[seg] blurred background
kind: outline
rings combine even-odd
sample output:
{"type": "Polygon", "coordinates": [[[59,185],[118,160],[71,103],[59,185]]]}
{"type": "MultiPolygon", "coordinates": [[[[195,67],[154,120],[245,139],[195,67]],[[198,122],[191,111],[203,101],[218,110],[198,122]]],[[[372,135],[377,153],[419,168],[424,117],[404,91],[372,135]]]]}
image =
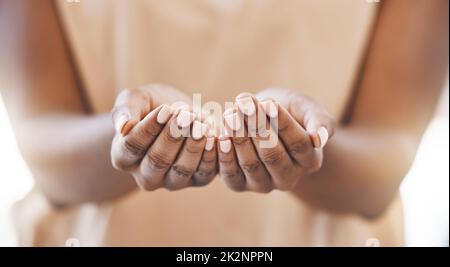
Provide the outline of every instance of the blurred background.
{"type": "MultiPolygon", "coordinates": [[[[429,126],[423,138],[414,163],[409,173],[401,186],[401,194],[403,201],[405,213],[405,227],[406,245],[411,246],[449,246],[449,93],[448,79],[434,117],[429,126]]],[[[1,97],[0,98],[0,246],[15,246],[17,242],[15,231],[10,216],[10,209],[12,204],[26,195],[33,185],[33,179],[17,148],[15,141],[1,97]]]]}

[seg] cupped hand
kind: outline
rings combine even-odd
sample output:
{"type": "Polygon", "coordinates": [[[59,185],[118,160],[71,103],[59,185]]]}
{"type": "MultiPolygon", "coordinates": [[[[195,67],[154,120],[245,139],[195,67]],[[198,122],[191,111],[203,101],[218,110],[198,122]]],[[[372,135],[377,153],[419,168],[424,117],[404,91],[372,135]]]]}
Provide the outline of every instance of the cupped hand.
{"type": "Polygon", "coordinates": [[[171,190],[176,190],[192,186],[202,186],[208,184],[217,175],[217,156],[215,139],[211,134],[208,126],[201,117],[192,113],[188,105],[172,105],[178,101],[187,102],[188,97],[178,90],[171,87],[156,85],[150,85],[142,88],[122,91],[118,96],[112,114],[116,133],[113,140],[111,151],[111,157],[113,165],[116,169],[127,172],[132,175],[141,189],[146,190],[154,190],[160,188],[165,188],[171,190]],[[173,98],[164,98],[168,96],[173,98]]]}
{"type": "Polygon", "coordinates": [[[318,171],[321,167],[323,159],[323,148],[334,132],[333,120],[323,107],[306,97],[288,90],[269,89],[262,92],[256,96],[246,93],[241,94],[236,98],[235,107],[224,112],[224,123],[225,127],[219,140],[218,156],[219,160],[219,172],[222,179],[229,188],[235,191],[251,191],[263,193],[267,193],[275,189],[285,191],[292,190],[300,179],[307,178],[308,174],[318,171]]]}

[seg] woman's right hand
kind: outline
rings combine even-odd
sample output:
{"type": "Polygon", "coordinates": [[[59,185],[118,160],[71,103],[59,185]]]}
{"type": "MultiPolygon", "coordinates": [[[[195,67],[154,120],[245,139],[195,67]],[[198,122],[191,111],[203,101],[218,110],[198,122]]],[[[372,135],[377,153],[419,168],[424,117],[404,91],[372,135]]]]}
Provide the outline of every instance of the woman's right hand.
{"type": "Polygon", "coordinates": [[[180,91],[171,87],[158,85],[151,85],[139,89],[125,90],[118,95],[112,114],[116,133],[112,143],[111,154],[112,164],[116,169],[128,172],[133,176],[140,188],[147,191],[162,188],[176,190],[192,186],[202,186],[208,184],[216,176],[218,166],[217,162],[216,141],[214,137],[210,132],[208,125],[204,123],[186,107],[171,105],[176,102],[183,102],[187,103],[188,97],[180,91]],[[191,133],[189,137],[185,137],[187,133],[191,133]]]}

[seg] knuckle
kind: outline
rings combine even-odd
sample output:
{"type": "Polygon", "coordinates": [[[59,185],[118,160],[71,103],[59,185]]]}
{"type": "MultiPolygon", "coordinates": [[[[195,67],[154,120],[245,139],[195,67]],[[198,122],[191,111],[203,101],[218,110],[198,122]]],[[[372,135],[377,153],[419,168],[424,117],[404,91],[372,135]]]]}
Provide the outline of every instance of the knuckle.
{"type": "Polygon", "coordinates": [[[194,175],[196,179],[200,178],[198,179],[205,180],[203,179],[208,178],[214,176],[215,173],[214,170],[200,170],[202,171],[197,171],[194,175]]]}
{"type": "Polygon", "coordinates": [[[222,178],[227,180],[231,182],[234,182],[239,180],[241,175],[240,176],[240,172],[236,169],[231,169],[233,170],[221,170],[221,174],[222,178]]]}
{"type": "Polygon", "coordinates": [[[127,137],[125,138],[123,138],[122,146],[123,144],[124,151],[128,156],[135,157],[139,158],[142,157],[145,152],[145,148],[135,140],[127,137]]]}
{"type": "Polygon", "coordinates": [[[179,177],[175,174],[173,173],[169,173],[165,179],[164,182],[164,188],[165,188],[170,191],[175,191],[180,190],[189,186],[193,183],[192,182],[190,179],[183,179],[179,177]]]}
{"type": "Polygon", "coordinates": [[[278,132],[281,133],[288,131],[292,126],[292,124],[290,123],[288,123],[284,121],[279,121],[278,128],[278,132]]]}
{"type": "Polygon", "coordinates": [[[212,170],[210,171],[199,171],[194,174],[193,179],[193,185],[196,186],[204,186],[210,183],[216,174],[216,172],[212,170]]]}
{"type": "Polygon", "coordinates": [[[283,159],[284,155],[284,151],[277,149],[266,149],[262,150],[264,151],[261,156],[261,159],[264,164],[270,166],[275,166],[280,163],[283,159]]]}
{"type": "Polygon", "coordinates": [[[208,173],[211,172],[216,172],[218,168],[218,164],[214,161],[213,162],[209,162],[206,164],[205,165],[203,161],[201,161],[198,167],[197,172],[201,171],[204,172],[208,173]]]}
{"type": "Polygon", "coordinates": [[[145,138],[148,138],[155,139],[159,134],[157,127],[155,125],[151,125],[147,127],[142,127],[141,131],[141,135],[145,136],[145,138]]]}
{"type": "Polygon", "coordinates": [[[288,149],[292,152],[298,154],[302,154],[308,152],[311,148],[312,150],[312,145],[310,141],[305,138],[303,138],[292,142],[289,146],[288,144],[288,149]]]}
{"type": "Polygon", "coordinates": [[[241,166],[245,171],[249,173],[253,173],[257,171],[260,167],[261,166],[261,162],[258,160],[253,160],[255,161],[250,161],[242,163],[241,166]]]}
{"type": "Polygon", "coordinates": [[[211,165],[215,165],[217,161],[217,158],[215,153],[204,153],[201,160],[200,164],[211,165]]]}
{"type": "Polygon", "coordinates": [[[187,179],[193,176],[195,172],[195,170],[189,167],[184,166],[179,164],[176,164],[172,166],[172,170],[176,177],[183,179],[187,179]]]}
{"type": "Polygon", "coordinates": [[[207,180],[211,180],[216,176],[218,171],[218,167],[217,164],[210,164],[206,165],[204,164],[200,164],[198,170],[194,173],[193,178],[194,184],[207,180]]]}
{"type": "Polygon", "coordinates": [[[221,175],[227,186],[232,190],[237,192],[241,192],[245,190],[245,181],[242,176],[238,170],[223,170],[225,171],[221,171],[221,175]]]}
{"type": "Polygon", "coordinates": [[[204,151],[204,147],[200,146],[202,145],[194,144],[187,144],[186,147],[186,151],[191,154],[193,155],[197,155],[202,153],[204,151]]]}
{"type": "Polygon", "coordinates": [[[248,144],[250,141],[251,140],[247,137],[236,137],[234,138],[233,139],[233,143],[237,146],[242,146],[248,144]]]}
{"type": "Polygon", "coordinates": [[[269,133],[270,125],[267,124],[267,121],[258,121],[254,123],[249,123],[248,127],[249,135],[253,137],[258,137],[267,135],[268,131],[269,133]]]}
{"type": "Polygon", "coordinates": [[[230,157],[219,157],[219,163],[222,165],[228,166],[234,164],[235,162],[234,158],[230,157]]]}
{"type": "Polygon", "coordinates": [[[151,152],[147,154],[148,162],[148,167],[153,170],[158,171],[167,170],[170,166],[172,162],[162,153],[158,152],[151,152]]]}
{"type": "Polygon", "coordinates": [[[171,131],[172,130],[165,130],[163,136],[165,142],[175,144],[179,142],[183,139],[183,136],[181,134],[178,136],[174,136],[171,131]]]}

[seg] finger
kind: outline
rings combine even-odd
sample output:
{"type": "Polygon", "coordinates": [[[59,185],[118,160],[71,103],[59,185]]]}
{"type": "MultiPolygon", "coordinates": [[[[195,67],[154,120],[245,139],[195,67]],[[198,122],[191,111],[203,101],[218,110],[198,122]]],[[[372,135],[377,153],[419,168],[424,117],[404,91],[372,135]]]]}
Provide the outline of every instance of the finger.
{"type": "Polygon", "coordinates": [[[218,154],[219,168],[220,177],[228,187],[234,191],[240,192],[245,190],[246,184],[245,177],[237,163],[233,146],[231,141],[229,137],[221,136],[219,138],[219,150],[218,154]]]}
{"type": "Polygon", "coordinates": [[[202,155],[202,159],[201,160],[198,168],[196,172],[192,178],[192,186],[203,186],[209,184],[213,180],[216,175],[218,170],[216,138],[210,132],[207,138],[206,137],[205,149],[202,155]]]}
{"type": "MultiPolygon", "coordinates": [[[[246,116],[245,122],[246,124],[252,121],[257,121],[256,132],[257,134],[251,138],[258,156],[272,178],[272,182],[275,187],[281,190],[289,190],[293,188],[298,180],[294,174],[299,172],[299,168],[294,163],[281,142],[279,141],[277,133],[270,122],[273,121],[276,127],[276,120],[278,115],[276,106],[272,107],[263,105],[254,97],[252,97],[256,112],[251,116],[246,116]],[[270,112],[270,116],[266,114],[270,112]],[[252,118],[256,116],[257,118],[252,118]]],[[[250,130],[251,126],[247,125],[250,130]]]]}
{"type": "Polygon", "coordinates": [[[315,170],[320,167],[322,160],[322,151],[315,148],[309,134],[291,115],[282,105],[278,105],[278,131],[279,137],[290,156],[294,159],[296,163],[306,170],[315,170]]]}
{"type": "Polygon", "coordinates": [[[306,130],[309,134],[312,141],[313,141],[314,147],[319,148],[323,148],[326,144],[329,139],[333,136],[335,127],[334,126],[334,122],[332,118],[325,109],[325,108],[320,105],[314,101],[305,97],[303,97],[296,100],[297,101],[292,101],[289,107],[289,111],[292,115],[306,130]]]}
{"type": "Polygon", "coordinates": [[[126,170],[136,166],[145,154],[149,147],[154,141],[162,129],[163,125],[169,118],[172,114],[173,110],[167,105],[163,105],[158,107],[151,112],[131,130],[129,134],[125,136],[120,135],[116,135],[113,142],[111,153],[113,166],[117,168],[117,169],[126,170]]]}
{"type": "MultiPolygon", "coordinates": [[[[252,191],[264,193],[270,192],[272,188],[272,183],[270,175],[260,160],[255,149],[254,145],[251,140],[245,127],[240,127],[243,131],[242,135],[236,132],[233,135],[231,139],[235,150],[238,163],[246,179],[248,189],[252,191]]],[[[240,121],[238,111],[234,109],[225,111],[224,116],[225,125],[228,131],[237,130],[235,121],[240,121]]]]}
{"type": "Polygon", "coordinates": [[[258,112],[254,96],[249,93],[240,93],[236,98],[236,103],[239,109],[240,113],[244,118],[247,129],[248,135],[251,137],[256,136],[259,127],[265,127],[265,120],[261,116],[257,116],[258,112]]]}
{"type": "Polygon", "coordinates": [[[171,190],[175,190],[183,188],[193,184],[191,179],[198,167],[205,147],[206,141],[205,135],[207,128],[206,124],[202,123],[197,120],[195,120],[193,124],[192,131],[192,137],[188,137],[184,143],[182,148],[177,158],[174,163],[170,169],[164,182],[165,183],[165,187],[171,190]]]}
{"type": "Polygon", "coordinates": [[[138,90],[134,90],[126,89],[121,92],[116,99],[112,113],[113,124],[116,131],[124,136],[128,134],[133,127],[144,117],[151,111],[152,105],[151,97],[143,93],[138,90]]]}
{"type": "Polygon", "coordinates": [[[141,188],[148,190],[153,190],[163,185],[163,179],[175,160],[185,140],[186,132],[185,134],[186,129],[189,130],[189,128],[180,128],[177,122],[181,113],[178,114],[171,117],[154,142],[150,147],[143,159],[138,170],[137,169],[135,174],[139,179],[141,188]]]}
{"type": "Polygon", "coordinates": [[[187,129],[195,119],[196,117],[196,115],[190,111],[185,108],[187,107],[182,107],[178,109],[177,123],[179,127],[187,129]]]}

